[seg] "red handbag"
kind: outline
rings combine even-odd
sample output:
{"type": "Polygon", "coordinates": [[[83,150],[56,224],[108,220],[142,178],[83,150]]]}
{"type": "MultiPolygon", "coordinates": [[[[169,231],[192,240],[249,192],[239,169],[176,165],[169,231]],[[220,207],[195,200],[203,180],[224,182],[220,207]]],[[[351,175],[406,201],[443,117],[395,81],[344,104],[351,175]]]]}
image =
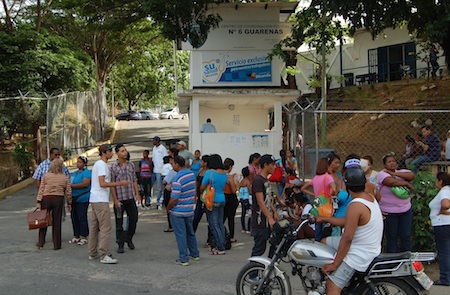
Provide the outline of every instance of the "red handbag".
{"type": "Polygon", "coordinates": [[[38,210],[36,209],[32,212],[28,213],[27,217],[28,227],[29,225],[29,230],[37,229],[47,227],[52,225],[52,217],[50,216],[50,212],[46,209],[42,210],[38,210]]]}

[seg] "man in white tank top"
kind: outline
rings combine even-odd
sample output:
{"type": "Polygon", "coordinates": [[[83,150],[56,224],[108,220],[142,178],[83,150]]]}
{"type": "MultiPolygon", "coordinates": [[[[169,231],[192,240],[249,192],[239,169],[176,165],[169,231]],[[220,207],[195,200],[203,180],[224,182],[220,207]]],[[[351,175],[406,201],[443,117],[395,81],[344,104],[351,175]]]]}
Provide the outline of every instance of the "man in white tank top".
{"type": "Polygon", "coordinates": [[[322,272],[328,276],[327,281],[327,295],[340,294],[342,289],[346,286],[356,271],[364,272],[370,264],[374,258],[380,254],[383,229],[383,224],[381,211],[375,197],[364,191],[366,180],[363,170],[359,167],[353,167],[346,170],[344,174],[344,179],[347,188],[353,199],[347,208],[346,217],[342,218],[327,217],[318,217],[317,222],[329,222],[335,225],[344,226],[344,231],[341,237],[331,237],[325,238],[323,242],[332,247],[337,248],[337,252],[333,263],[326,265],[322,268],[322,272]]]}

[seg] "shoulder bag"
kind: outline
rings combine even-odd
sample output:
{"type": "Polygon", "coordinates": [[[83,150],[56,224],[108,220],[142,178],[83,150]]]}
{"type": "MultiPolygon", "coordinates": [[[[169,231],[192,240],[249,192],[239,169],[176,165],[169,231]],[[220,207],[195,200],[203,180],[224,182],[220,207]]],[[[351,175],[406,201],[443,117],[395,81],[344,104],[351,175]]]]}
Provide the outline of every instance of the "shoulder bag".
{"type": "Polygon", "coordinates": [[[215,191],[213,186],[212,171],[210,171],[210,177],[209,182],[206,188],[203,192],[200,198],[202,199],[200,200],[204,203],[207,210],[212,211],[214,203],[214,201],[215,191]]]}

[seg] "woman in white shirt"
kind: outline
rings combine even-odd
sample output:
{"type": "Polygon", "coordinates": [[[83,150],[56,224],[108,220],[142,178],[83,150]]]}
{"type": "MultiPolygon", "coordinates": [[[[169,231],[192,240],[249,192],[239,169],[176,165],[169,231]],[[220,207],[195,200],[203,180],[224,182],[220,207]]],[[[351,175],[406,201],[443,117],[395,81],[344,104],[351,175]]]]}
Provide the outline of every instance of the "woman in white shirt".
{"type": "Polygon", "coordinates": [[[439,172],[436,177],[436,187],[440,189],[439,193],[435,196],[429,204],[430,210],[430,217],[433,228],[437,250],[439,258],[440,280],[434,282],[434,285],[450,286],[450,185],[450,174],[443,172],[439,172]]]}

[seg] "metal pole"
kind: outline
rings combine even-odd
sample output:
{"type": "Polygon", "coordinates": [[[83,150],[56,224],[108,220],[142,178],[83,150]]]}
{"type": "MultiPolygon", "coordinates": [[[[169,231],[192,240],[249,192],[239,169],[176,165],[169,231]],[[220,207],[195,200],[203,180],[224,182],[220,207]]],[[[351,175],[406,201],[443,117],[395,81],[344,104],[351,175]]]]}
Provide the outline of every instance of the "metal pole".
{"type": "Polygon", "coordinates": [[[176,41],[173,41],[173,49],[174,67],[174,76],[175,90],[175,94],[178,95],[178,87],[177,70],[177,58],[176,54],[177,50],[176,41]]]}
{"type": "Polygon", "coordinates": [[[305,134],[305,113],[303,109],[302,112],[302,134],[302,140],[300,148],[301,152],[302,162],[302,168],[303,180],[302,178],[303,184],[305,181],[305,161],[306,159],[304,145],[304,137],[303,137],[305,134]]]}
{"type": "Polygon", "coordinates": [[[49,144],[50,146],[49,137],[49,128],[50,122],[49,122],[50,104],[50,100],[49,96],[45,93],[45,95],[47,99],[47,106],[46,123],[46,138],[47,154],[47,158],[51,157],[50,156],[49,149],[50,151],[49,144]]]}
{"type": "Polygon", "coordinates": [[[325,44],[322,44],[322,92],[321,90],[322,98],[322,110],[324,111],[321,115],[322,119],[321,134],[321,146],[325,148],[327,144],[326,139],[326,111],[327,105],[326,101],[327,93],[327,87],[326,66],[326,55],[325,44]]]}

